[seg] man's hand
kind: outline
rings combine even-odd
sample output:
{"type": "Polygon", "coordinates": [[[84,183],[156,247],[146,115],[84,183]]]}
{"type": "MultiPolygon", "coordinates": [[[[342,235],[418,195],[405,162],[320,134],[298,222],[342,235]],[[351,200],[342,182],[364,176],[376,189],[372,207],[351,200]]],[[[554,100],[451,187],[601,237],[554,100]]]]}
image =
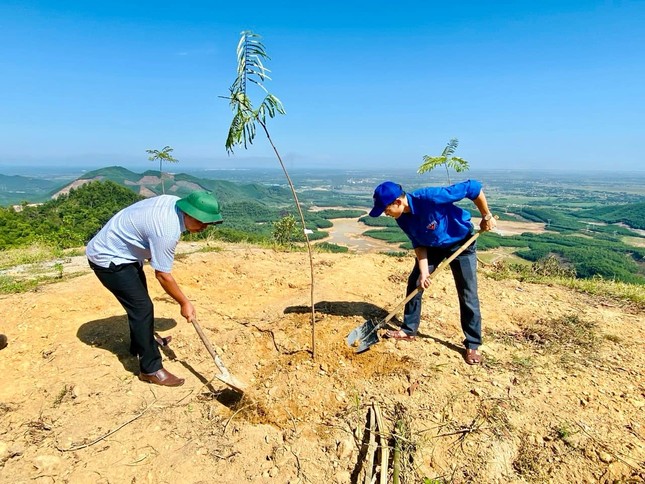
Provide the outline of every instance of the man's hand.
{"type": "Polygon", "coordinates": [[[195,309],[193,305],[190,301],[187,301],[181,305],[181,315],[186,318],[187,322],[191,322],[196,319],[196,313],[195,309]]]}
{"type": "Polygon", "coordinates": [[[430,274],[427,272],[421,272],[417,282],[417,286],[422,288],[423,289],[427,289],[430,285],[431,281],[430,274]]]}
{"type": "Polygon", "coordinates": [[[486,231],[490,231],[496,228],[497,224],[496,219],[496,217],[489,213],[481,217],[482,218],[480,224],[480,230],[486,232],[486,231]]]}

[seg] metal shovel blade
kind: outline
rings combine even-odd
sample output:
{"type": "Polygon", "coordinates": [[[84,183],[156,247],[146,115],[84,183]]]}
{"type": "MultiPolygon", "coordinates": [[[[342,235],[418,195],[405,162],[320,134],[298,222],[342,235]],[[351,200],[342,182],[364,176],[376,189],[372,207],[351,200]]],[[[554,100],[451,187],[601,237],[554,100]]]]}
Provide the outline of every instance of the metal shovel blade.
{"type": "Polygon", "coordinates": [[[357,342],[359,343],[356,353],[360,353],[368,349],[374,344],[379,342],[379,339],[377,331],[383,324],[383,322],[376,322],[373,320],[367,320],[360,326],[351,331],[346,338],[347,345],[351,347],[357,342]]]}
{"type": "Polygon", "coordinates": [[[366,336],[360,343],[356,350],[356,354],[361,353],[369,349],[373,345],[379,342],[379,337],[375,327],[375,330],[366,336]]]}
{"type": "Polygon", "coordinates": [[[240,393],[244,393],[244,389],[245,385],[240,382],[234,377],[230,373],[221,360],[219,356],[215,351],[203,331],[201,327],[195,319],[191,320],[191,321],[199,336],[215,363],[221,374],[216,374],[214,377],[240,393]]]}
{"type": "Polygon", "coordinates": [[[377,325],[371,320],[366,320],[362,325],[357,327],[350,332],[346,338],[346,342],[348,346],[352,346],[358,341],[362,340],[372,333],[373,333],[377,325]]]}

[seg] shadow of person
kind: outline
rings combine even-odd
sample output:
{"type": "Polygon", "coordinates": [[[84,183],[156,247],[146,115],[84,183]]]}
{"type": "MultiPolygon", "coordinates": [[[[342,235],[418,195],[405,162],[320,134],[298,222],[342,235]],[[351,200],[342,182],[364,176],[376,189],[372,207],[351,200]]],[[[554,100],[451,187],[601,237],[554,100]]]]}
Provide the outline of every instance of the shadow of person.
{"type": "Polygon", "coordinates": [[[417,337],[430,339],[439,344],[451,350],[456,352],[465,357],[466,353],[466,349],[451,342],[446,340],[443,340],[435,336],[420,333],[417,333],[417,337]]]}
{"type": "MultiPolygon", "coordinates": [[[[347,301],[320,301],[315,304],[315,310],[320,313],[336,316],[361,316],[367,319],[382,319],[386,317],[388,313],[385,309],[370,303],[365,302],[347,301]]],[[[311,313],[311,306],[291,306],[284,309],[284,314],[295,313],[311,313]]]]}
{"type": "MultiPolygon", "coordinates": [[[[123,315],[90,321],[80,326],[77,332],[77,336],[79,340],[92,347],[99,348],[109,351],[115,354],[126,370],[134,374],[138,374],[139,370],[138,362],[136,357],[130,354],[129,347],[130,349],[129,326],[127,320],[127,316],[123,315]]],[[[155,330],[164,331],[175,327],[177,323],[174,319],[166,318],[155,318],[155,330]]],[[[164,351],[167,357],[168,352],[164,351]]],[[[164,350],[168,348],[161,348],[164,350]]]]}

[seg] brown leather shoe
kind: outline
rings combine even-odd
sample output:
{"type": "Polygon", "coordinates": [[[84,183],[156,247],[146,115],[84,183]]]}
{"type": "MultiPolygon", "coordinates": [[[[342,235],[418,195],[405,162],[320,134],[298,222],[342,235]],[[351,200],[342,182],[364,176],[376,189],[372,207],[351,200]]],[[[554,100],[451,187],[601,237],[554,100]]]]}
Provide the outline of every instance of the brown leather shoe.
{"type": "Polygon", "coordinates": [[[147,374],[142,372],[137,377],[142,381],[154,384],[165,386],[169,386],[174,387],[183,385],[185,380],[181,378],[175,376],[163,368],[151,374],[147,374]]]}

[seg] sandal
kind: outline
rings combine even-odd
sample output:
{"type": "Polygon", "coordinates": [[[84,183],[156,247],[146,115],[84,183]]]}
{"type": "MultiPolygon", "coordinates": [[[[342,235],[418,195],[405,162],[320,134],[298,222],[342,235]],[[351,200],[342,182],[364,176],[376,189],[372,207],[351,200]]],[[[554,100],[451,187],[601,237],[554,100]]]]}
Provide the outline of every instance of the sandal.
{"type": "Polygon", "coordinates": [[[472,365],[480,364],[482,361],[482,355],[478,349],[467,349],[466,352],[465,360],[467,364],[472,365]]]}
{"type": "Polygon", "coordinates": [[[155,331],[154,336],[155,340],[160,347],[166,347],[169,345],[172,340],[172,336],[162,337],[157,333],[155,331]]]}
{"type": "Polygon", "coordinates": [[[415,336],[409,335],[402,330],[401,329],[397,330],[387,330],[384,337],[397,340],[409,341],[413,341],[415,340],[415,336]]]}

